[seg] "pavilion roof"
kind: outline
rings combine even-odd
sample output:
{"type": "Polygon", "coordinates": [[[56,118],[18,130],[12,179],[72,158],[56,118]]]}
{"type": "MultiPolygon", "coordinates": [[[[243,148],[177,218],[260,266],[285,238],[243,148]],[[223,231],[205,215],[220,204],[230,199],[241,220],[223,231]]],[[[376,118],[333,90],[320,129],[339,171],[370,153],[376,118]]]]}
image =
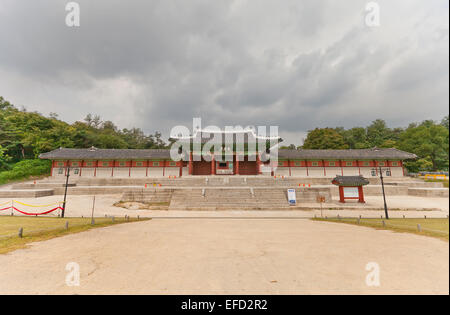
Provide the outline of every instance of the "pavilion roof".
{"type": "Polygon", "coordinates": [[[92,159],[170,159],[170,150],[164,149],[100,149],[92,147],[87,149],[60,148],[40,155],[39,158],[44,159],[83,159],[87,160],[92,159]]]}
{"type": "Polygon", "coordinates": [[[398,160],[414,159],[418,157],[414,154],[410,153],[393,148],[374,148],[370,149],[358,149],[336,150],[325,150],[303,149],[298,150],[294,149],[279,149],[279,158],[290,159],[361,159],[400,159],[398,160]]]}
{"type": "MultiPolygon", "coordinates": [[[[278,149],[278,159],[300,159],[304,160],[313,159],[358,159],[365,160],[396,159],[400,160],[411,159],[418,157],[414,154],[394,149],[375,149],[341,150],[312,150],[278,149]]],[[[81,159],[85,160],[94,159],[144,159],[170,159],[170,149],[100,149],[92,147],[87,149],[60,148],[40,155],[40,159],[81,159]]]]}
{"type": "Polygon", "coordinates": [[[361,175],[357,176],[337,176],[332,180],[332,184],[339,186],[348,186],[352,187],[357,186],[363,186],[369,184],[369,180],[365,178],[361,175]]]}

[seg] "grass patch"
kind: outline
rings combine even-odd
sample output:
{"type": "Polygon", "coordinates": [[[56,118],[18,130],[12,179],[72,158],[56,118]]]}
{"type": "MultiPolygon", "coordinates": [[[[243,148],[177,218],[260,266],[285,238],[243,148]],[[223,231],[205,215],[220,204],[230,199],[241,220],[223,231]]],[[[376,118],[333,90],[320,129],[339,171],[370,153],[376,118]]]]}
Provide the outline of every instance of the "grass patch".
{"type": "Polygon", "coordinates": [[[18,249],[25,248],[29,243],[33,242],[46,240],[65,235],[86,231],[94,228],[103,227],[130,222],[143,221],[149,219],[143,219],[131,218],[127,219],[123,217],[115,217],[113,223],[112,218],[95,218],[95,225],[91,225],[91,218],[60,218],[38,217],[0,216],[0,255],[18,249]],[[23,238],[18,237],[19,227],[23,227],[23,238]],[[69,230],[65,229],[66,220],[69,222],[69,230]]]}
{"type": "Polygon", "coordinates": [[[428,182],[438,182],[443,183],[443,186],[447,188],[449,188],[449,180],[439,179],[426,179],[423,181],[428,182]]]}
{"type": "Polygon", "coordinates": [[[444,240],[448,242],[449,240],[449,219],[437,219],[433,218],[425,219],[411,219],[395,218],[384,221],[386,225],[384,228],[382,219],[361,219],[358,225],[358,218],[330,218],[326,219],[320,218],[314,218],[315,221],[325,221],[330,222],[350,224],[370,227],[378,229],[389,230],[400,232],[414,233],[414,234],[430,236],[444,240]],[[421,232],[419,232],[417,226],[419,223],[421,226],[421,232]]]}

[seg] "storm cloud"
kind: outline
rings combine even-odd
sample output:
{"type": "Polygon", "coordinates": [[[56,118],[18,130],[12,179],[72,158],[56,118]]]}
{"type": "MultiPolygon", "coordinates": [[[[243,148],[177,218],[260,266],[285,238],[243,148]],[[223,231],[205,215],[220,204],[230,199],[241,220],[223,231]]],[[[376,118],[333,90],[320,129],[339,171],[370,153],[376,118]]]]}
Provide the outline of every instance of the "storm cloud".
{"type": "Polygon", "coordinates": [[[121,128],[139,127],[148,132],[160,131],[167,136],[174,125],[192,125],[192,117],[202,117],[204,125],[278,125],[285,142],[300,144],[305,131],[316,127],[363,126],[378,118],[384,119],[392,126],[404,126],[413,121],[439,119],[448,114],[449,95],[448,91],[449,77],[448,1],[396,0],[377,1],[380,7],[380,27],[368,27],[365,23],[367,1],[299,0],[154,0],[150,1],[132,0],[78,0],[81,11],[81,27],[67,27],[65,6],[68,1],[56,0],[1,0],[0,5],[0,95],[15,104],[47,114],[53,111],[68,122],[84,119],[87,113],[99,114],[102,118],[114,121],[121,128]]]}

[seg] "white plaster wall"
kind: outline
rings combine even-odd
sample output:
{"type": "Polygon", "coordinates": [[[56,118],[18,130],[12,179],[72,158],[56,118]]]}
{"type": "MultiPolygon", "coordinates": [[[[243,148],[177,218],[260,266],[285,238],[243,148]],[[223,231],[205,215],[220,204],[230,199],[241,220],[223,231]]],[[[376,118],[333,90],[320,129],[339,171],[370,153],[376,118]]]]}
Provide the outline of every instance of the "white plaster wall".
{"type": "Polygon", "coordinates": [[[94,176],[94,172],[95,168],[82,168],[81,173],[81,177],[92,177],[94,176]]]}
{"type": "Polygon", "coordinates": [[[309,172],[309,177],[324,177],[324,172],[323,167],[310,167],[308,168],[309,172]]]}
{"type": "Polygon", "coordinates": [[[287,167],[277,167],[274,171],[274,175],[277,176],[289,176],[289,168],[287,167]]]}
{"type": "Polygon", "coordinates": [[[182,170],[182,176],[188,176],[189,174],[189,168],[187,167],[183,167],[182,170]]]}
{"type": "Polygon", "coordinates": [[[112,173],[112,168],[108,167],[97,168],[96,177],[107,178],[107,177],[111,177],[112,173]]]}
{"type": "Polygon", "coordinates": [[[146,167],[134,167],[136,168],[131,168],[131,177],[142,178],[142,177],[146,177],[146,167]]]}
{"type": "Polygon", "coordinates": [[[165,177],[172,176],[180,177],[179,176],[179,167],[166,167],[165,172],[165,177]]]}
{"type": "Polygon", "coordinates": [[[326,177],[333,178],[337,175],[339,176],[342,175],[342,171],[340,167],[326,167],[326,177]]]}
{"type": "Polygon", "coordinates": [[[163,168],[161,167],[149,167],[148,172],[148,177],[163,177],[163,168]]]}
{"type": "Polygon", "coordinates": [[[344,176],[358,176],[359,174],[359,168],[357,167],[343,167],[344,176]]]}
{"type": "Polygon", "coordinates": [[[363,167],[362,165],[361,170],[361,175],[362,175],[367,178],[371,178],[372,177],[371,172],[373,167],[363,167]]]}
{"type": "Polygon", "coordinates": [[[129,168],[127,167],[115,167],[114,170],[114,177],[116,178],[120,178],[129,177],[129,168]]]}
{"type": "Polygon", "coordinates": [[[58,174],[58,172],[60,168],[58,167],[54,167],[52,170],[52,176],[57,178],[62,177],[66,176],[65,175],[65,171],[63,167],[63,171],[62,174],[58,174]]]}
{"type": "Polygon", "coordinates": [[[403,177],[403,171],[402,167],[391,167],[392,177],[403,177]]]}
{"type": "Polygon", "coordinates": [[[307,171],[306,167],[292,167],[291,170],[291,176],[298,177],[307,177],[307,171]]]}

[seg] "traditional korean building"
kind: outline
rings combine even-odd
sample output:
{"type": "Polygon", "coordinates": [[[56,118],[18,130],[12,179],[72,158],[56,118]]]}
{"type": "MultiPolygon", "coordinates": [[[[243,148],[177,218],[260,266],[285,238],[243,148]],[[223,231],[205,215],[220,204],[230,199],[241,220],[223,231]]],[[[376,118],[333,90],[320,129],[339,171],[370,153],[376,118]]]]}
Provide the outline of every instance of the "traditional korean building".
{"type": "Polygon", "coordinates": [[[99,149],[94,147],[85,149],[76,149],[62,148],[40,155],[40,158],[52,160],[52,177],[65,176],[69,167],[72,176],[87,177],[119,178],[128,177],[175,177],[205,175],[219,175],[223,176],[238,175],[271,176],[314,177],[357,176],[362,175],[369,178],[378,176],[378,168],[382,167],[385,171],[385,176],[400,177],[405,176],[404,161],[417,158],[414,154],[391,148],[356,149],[350,150],[312,150],[276,149],[282,140],[278,137],[260,137],[249,131],[241,132],[198,132],[195,136],[183,137],[174,137],[170,141],[178,141],[181,145],[178,151],[178,158],[173,160],[169,149],[99,149]],[[231,139],[230,145],[220,145],[231,139]]]}

